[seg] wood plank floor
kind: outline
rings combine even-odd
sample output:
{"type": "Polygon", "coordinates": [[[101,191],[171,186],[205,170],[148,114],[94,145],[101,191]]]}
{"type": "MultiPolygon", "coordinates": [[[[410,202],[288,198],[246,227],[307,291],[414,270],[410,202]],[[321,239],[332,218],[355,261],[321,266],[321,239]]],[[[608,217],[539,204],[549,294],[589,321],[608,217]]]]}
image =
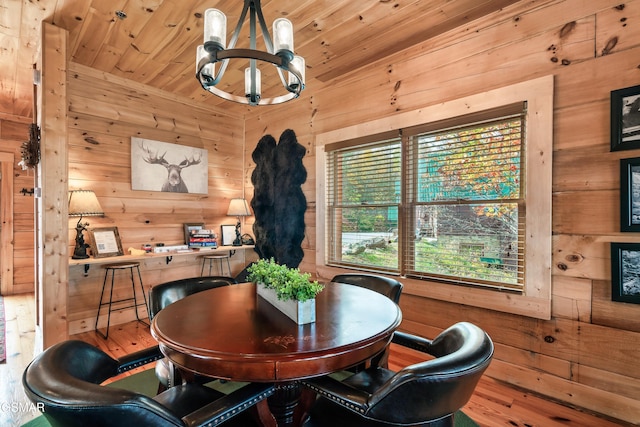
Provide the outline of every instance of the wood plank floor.
{"type": "MultiPolygon", "coordinates": [[[[603,418],[596,415],[562,405],[507,385],[485,376],[478,385],[470,401],[462,410],[483,427],[592,427],[631,426],[631,424],[603,418]]],[[[7,362],[0,365],[0,426],[19,426],[40,414],[36,410],[29,410],[22,388],[21,381],[22,372],[34,355],[35,328],[34,321],[34,302],[32,294],[5,297],[7,325],[7,362]]],[[[97,346],[113,356],[118,357],[154,345],[155,341],[149,333],[149,328],[136,322],[121,325],[112,326],[109,333],[109,339],[105,340],[92,331],[70,337],[85,341],[97,346]]],[[[421,360],[421,354],[393,345],[390,359],[390,368],[395,369],[421,360]]]]}
{"type": "Polygon", "coordinates": [[[39,415],[38,411],[30,407],[29,402],[23,391],[22,382],[22,374],[27,365],[34,358],[35,328],[35,307],[33,295],[18,295],[4,298],[6,326],[6,352],[7,358],[6,362],[0,365],[0,426],[6,426],[17,427],[39,415]]]}

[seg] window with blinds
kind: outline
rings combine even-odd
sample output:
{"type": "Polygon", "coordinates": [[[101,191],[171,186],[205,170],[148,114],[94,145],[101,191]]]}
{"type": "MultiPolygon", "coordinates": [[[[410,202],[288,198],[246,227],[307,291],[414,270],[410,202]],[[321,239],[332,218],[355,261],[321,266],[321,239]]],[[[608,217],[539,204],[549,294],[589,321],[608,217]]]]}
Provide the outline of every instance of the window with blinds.
{"type": "Polygon", "coordinates": [[[426,277],[471,284],[522,289],[524,277],[524,244],[525,202],[523,186],[523,114],[518,114],[471,125],[413,135],[408,140],[408,170],[405,176],[405,185],[412,190],[407,196],[409,222],[415,226],[405,236],[405,275],[417,277],[426,277]]]}
{"type": "Polygon", "coordinates": [[[394,273],[418,278],[520,291],[524,284],[525,213],[526,209],[524,189],[524,146],[525,104],[520,104],[515,111],[501,111],[497,118],[494,111],[489,117],[466,119],[466,123],[424,130],[428,127],[398,131],[402,136],[362,145],[338,144],[334,147],[327,147],[327,264],[394,273]]]}
{"type": "Polygon", "coordinates": [[[362,146],[329,151],[327,158],[328,173],[327,192],[328,234],[327,232],[328,263],[370,268],[376,270],[399,271],[398,242],[398,230],[399,208],[401,197],[401,142],[399,138],[362,146]]]}

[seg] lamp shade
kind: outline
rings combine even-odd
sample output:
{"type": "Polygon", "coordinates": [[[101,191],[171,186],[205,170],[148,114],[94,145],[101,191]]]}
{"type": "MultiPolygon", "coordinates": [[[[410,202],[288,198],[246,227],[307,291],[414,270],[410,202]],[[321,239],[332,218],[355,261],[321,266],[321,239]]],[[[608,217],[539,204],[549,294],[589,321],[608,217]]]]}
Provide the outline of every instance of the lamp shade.
{"type": "MultiPolygon", "coordinates": [[[[252,67],[247,67],[245,70],[245,96],[249,97],[253,96],[259,99],[261,95],[261,73],[258,68],[252,69],[252,67]],[[255,72],[255,80],[253,77],[251,72],[255,72]]],[[[233,199],[236,200],[241,200],[239,199],[233,199]]]]}
{"type": "Polygon", "coordinates": [[[287,19],[283,18],[279,18],[274,21],[273,26],[273,32],[274,40],[273,38],[274,49],[275,53],[282,51],[294,52],[293,39],[293,28],[292,23],[287,19]]]}
{"type": "Polygon", "coordinates": [[[205,11],[204,44],[212,43],[216,49],[225,49],[226,45],[226,17],[224,13],[217,9],[211,8],[205,11]]]}
{"type": "Polygon", "coordinates": [[[301,82],[299,82],[295,76],[290,71],[288,74],[288,86],[295,89],[301,83],[303,87],[305,83],[305,72],[306,74],[305,65],[305,61],[303,57],[299,56],[294,56],[294,57],[290,64],[293,68],[299,72],[301,77],[301,82]]]}
{"type": "Polygon", "coordinates": [[[94,192],[90,190],[73,190],[69,192],[68,211],[69,216],[103,216],[104,213],[94,192]]]}
{"type": "Polygon", "coordinates": [[[229,216],[250,216],[251,214],[247,201],[243,198],[237,198],[229,200],[230,202],[227,214],[229,216]]]}

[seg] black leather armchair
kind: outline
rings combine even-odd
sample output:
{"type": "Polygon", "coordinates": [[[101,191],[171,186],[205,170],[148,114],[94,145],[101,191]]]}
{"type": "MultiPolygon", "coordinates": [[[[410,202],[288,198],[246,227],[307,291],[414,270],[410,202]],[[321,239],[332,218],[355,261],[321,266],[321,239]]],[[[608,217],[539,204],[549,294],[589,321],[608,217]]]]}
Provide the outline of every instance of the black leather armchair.
{"type": "Polygon", "coordinates": [[[398,305],[403,287],[402,283],[394,279],[376,275],[366,274],[341,274],[336,276],[330,281],[335,282],[355,285],[375,291],[386,296],[392,300],[398,305]]]}
{"type": "Polygon", "coordinates": [[[466,404],[493,356],[493,343],[485,332],[471,323],[460,322],[445,330],[433,341],[400,332],[394,334],[392,342],[430,354],[436,358],[403,368],[398,373],[379,367],[373,367],[341,381],[326,376],[303,381],[303,384],[319,396],[310,412],[310,418],[305,427],[329,426],[334,427],[383,426],[453,426],[453,414],[466,404]]]}
{"type": "Polygon", "coordinates": [[[219,287],[238,283],[234,278],[222,276],[207,276],[203,277],[196,277],[183,279],[167,282],[153,286],[149,292],[149,311],[150,321],[162,309],[170,304],[195,293],[218,287],[219,287]]]}
{"type": "MultiPolygon", "coordinates": [[[[182,279],[163,283],[152,287],[149,292],[149,315],[151,321],[160,310],[167,306],[187,296],[209,289],[238,283],[234,278],[223,276],[206,276],[204,277],[198,277],[182,279]]],[[[177,381],[177,373],[173,365],[166,359],[161,359],[156,364],[156,375],[159,381],[159,390],[161,391],[174,385],[177,381]]]]}
{"type": "Polygon", "coordinates": [[[157,346],[119,359],[114,359],[96,347],[81,341],[69,340],[57,344],[44,351],[29,364],[23,375],[23,387],[28,398],[42,409],[44,415],[53,427],[152,426],[241,426],[254,425],[252,419],[244,411],[262,401],[273,393],[273,386],[268,384],[250,384],[227,395],[198,384],[187,384],[174,387],[152,398],[131,391],[99,385],[104,381],[125,371],[162,357],[157,346]],[[238,413],[243,415],[232,420],[238,413]]]}
{"type": "MultiPolygon", "coordinates": [[[[382,276],[367,274],[342,274],[334,276],[331,282],[350,284],[372,290],[386,296],[398,305],[403,288],[403,284],[397,280],[382,276]]],[[[358,372],[364,369],[368,366],[381,366],[386,368],[388,364],[388,356],[389,350],[387,347],[384,351],[375,356],[370,360],[348,369],[353,372],[358,372]]],[[[366,304],[365,300],[362,304],[366,304]]]]}

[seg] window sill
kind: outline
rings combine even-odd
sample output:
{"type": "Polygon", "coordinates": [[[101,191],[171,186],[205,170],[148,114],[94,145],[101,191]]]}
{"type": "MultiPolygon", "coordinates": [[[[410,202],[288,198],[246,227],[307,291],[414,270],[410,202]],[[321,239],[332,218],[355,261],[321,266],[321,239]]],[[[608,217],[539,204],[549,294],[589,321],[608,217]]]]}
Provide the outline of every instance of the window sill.
{"type": "MultiPolygon", "coordinates": [[[[404,283],[403,294],[444,301],[524,316],[546,320],[551,319],[551,300],[549,299],[531,297],[510,292],[501,292],[497,290],[477,288],[447,284],[432,281],[393,276],[388,275],[404,283]]],[[[329,282],[334,275],[355,271],[321,265],[317,265],[317,274],[319,278],[329,282]]],[[[362,271],[368,274],[380,274],[362,271]]]]}

